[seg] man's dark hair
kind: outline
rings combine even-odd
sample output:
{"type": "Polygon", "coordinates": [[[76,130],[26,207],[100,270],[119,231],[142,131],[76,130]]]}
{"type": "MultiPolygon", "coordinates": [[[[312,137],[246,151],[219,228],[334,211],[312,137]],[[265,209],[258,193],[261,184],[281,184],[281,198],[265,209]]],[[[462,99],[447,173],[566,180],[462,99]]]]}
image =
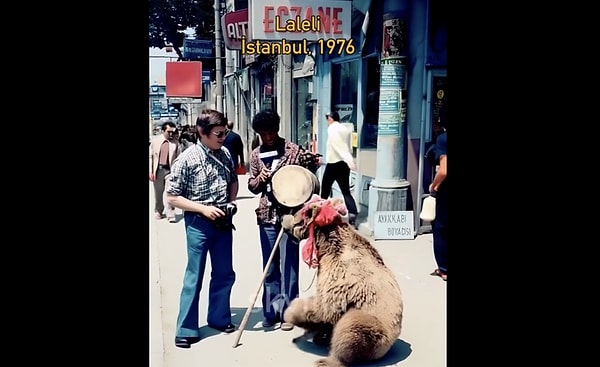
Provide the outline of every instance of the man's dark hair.
{"type": "Polygon", "coordinates": [[[340,121],[340,117],[338,113],[339,112],[334,111],[326,114],[326,117],[330,117],[335,121],[340,121]]]}
{"type": "Polygon", "coordinates": [[[204,109],[201,113],[196,120],[196,124],[201,130],[201,134],[206,135],[210,134],[212,130],[215,126],[227,126],[227,119],[224,114],[216,110],[212,109],[204,109]]]}
{"type": "Polygon", "coordinates": [[[280,118],[278,114],[270,110],[265,110],[257,113],[252,120],[252,127],[255,132],[259,133],[269,131],[274,131],[278,132],[280,125],[280,118]]]}
{"type": "Polygon", "coordinates": [[[161,129],[162,131],[166,131],[167,127],[171,127],[175,128],[177,127],[175,123],[171,122],[166,122],[162,124],[161,129]]]}

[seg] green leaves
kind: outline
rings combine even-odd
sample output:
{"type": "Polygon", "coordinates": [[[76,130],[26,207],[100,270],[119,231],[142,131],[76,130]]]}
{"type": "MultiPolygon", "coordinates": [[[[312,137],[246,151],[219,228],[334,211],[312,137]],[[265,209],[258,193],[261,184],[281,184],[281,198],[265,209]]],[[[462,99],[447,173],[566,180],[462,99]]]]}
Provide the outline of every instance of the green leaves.
{"type": "Polygon", "coordinates": [[[182,47],[185,36],[184,31],[189,28],[195,29],[196,38],[214,38],[214,1],[210,0],[150,0],[149,13],[149,47],[155,47],[161,49],[171,44],[181,58],[181,53],[179,49],[182,47]]]}

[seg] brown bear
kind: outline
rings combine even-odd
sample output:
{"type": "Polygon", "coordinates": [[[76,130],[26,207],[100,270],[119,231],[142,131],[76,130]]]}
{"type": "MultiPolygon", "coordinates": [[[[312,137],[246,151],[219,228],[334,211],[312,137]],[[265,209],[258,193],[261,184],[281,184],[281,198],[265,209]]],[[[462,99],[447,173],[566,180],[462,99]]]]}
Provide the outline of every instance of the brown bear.
{"type": "Polygon", "coordinates": [[[316,361],[316,366],[344,367],[381,358],[387,353],[400,335],[403,312],[403,303],[400,288],[394,275],[386,265],[378,252],[367,239],[355,231],[349,224],[344,222],[340,213],[345,214],[345,208],[341,199],[332,199],[324,200],[315,195],[296,214],[284,217],[283,226],[290,233],[303,241],[302,257],[309,266],[318,268],[316,276],[316,294],[311,297],[294,299],[284,313],[284,321],[305,329],[307,334],[330,334],[328,357],[316,361]]]}

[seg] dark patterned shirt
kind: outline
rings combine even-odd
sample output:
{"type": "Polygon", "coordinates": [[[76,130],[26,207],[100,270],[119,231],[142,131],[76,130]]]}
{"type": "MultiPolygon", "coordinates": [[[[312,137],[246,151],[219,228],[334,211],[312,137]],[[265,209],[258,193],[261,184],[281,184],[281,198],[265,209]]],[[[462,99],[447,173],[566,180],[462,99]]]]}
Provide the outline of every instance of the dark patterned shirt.
{"type": "Polygon", "coordinates": [[[233,166],[230,154],[225,148],[211,153],[202,143],[198,142],[181,153],[173,163],[171,167],[170,176],[166,185],[168,194],[182,196],[192,201],[204,204],[219,204],[228,202],[236,198],[228,198],[228,188],[230,184],[237,182],[238,178],[233,166]],[[207,155],[209,154],[223,164],[220,164],[207,155]]]}
{"type": "Polygon", "coordinates": [[[248,183],[248,190],[255,194],[261,194],[258,206],[255,210],[257,218],[257,224],[274,224],[280,222],[284,208],[273,201],[270,192],[270,182],[260,182],[258,177],[263,167],[272,163],[273,159],[281,159],[276,167],[281,167],[287,165],[300,165],[309,169],[313,169],[303,159],[300,147],[296,144],[280,137],[273,150],[277,150],[277,155],[272,156],[264,160],[259,157],[261,150],[265,150],[265,147],[261,145],[252,151],[250,157],[250,167],[248,183]]]}

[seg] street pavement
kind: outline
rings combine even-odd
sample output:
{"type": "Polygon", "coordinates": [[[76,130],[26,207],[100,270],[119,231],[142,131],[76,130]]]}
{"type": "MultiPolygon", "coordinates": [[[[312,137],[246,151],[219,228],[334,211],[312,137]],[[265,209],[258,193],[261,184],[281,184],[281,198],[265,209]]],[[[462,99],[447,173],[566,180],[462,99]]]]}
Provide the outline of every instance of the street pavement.
{"type": "MultiPolygon", "coordinates": [[[[245,329],[237,347],[232,347],[239,331],[229,334],[222,333],[206,326],[207,297],[210,278],[210,262],[208,258],[200,300],[200,329],[202,340],[188,349],[177,348],[174,344],[174,333],[182,281],[187,259],[184,224],[181,212],[177,211],[177,224],[155,219],[153,214],[154,200],[153,188],[150,183],[149,213],[150,217],[150,356],[151,367],[217,366],[266,367],[276,366],[295,367],[313,366],[316,360],[327,354],[327,350],[308,342],[292,343],[293,338],[302,334],[302,329],[296,327],[291,331],[282,331],[277,328],[265,329],[261,326],[262,317],[261,298],[259,294],[245,329]]],[[[432,251],[432,234],[423,234],[412,240],[371,240],[382,256],[386,264],[395,274],[403,293],[404,313],[402,333],[388,354],[381,360],[360,366],[446,367],[446,283],[440,278],[429,275],[435,267],[432,251]]],[[[262,289],[262,266],[258,233],[254,211],[259,199],[246,189],[247,176],[241,174],[238,198],[238,212],[234,218],[234,267],[236,279],[231,296],[232,320],[236,325],[240,324],[258,289],[262,289]]],[[[301,262],[300,267],[300,297],[314,295],[314,271],[301,262]]]]}

